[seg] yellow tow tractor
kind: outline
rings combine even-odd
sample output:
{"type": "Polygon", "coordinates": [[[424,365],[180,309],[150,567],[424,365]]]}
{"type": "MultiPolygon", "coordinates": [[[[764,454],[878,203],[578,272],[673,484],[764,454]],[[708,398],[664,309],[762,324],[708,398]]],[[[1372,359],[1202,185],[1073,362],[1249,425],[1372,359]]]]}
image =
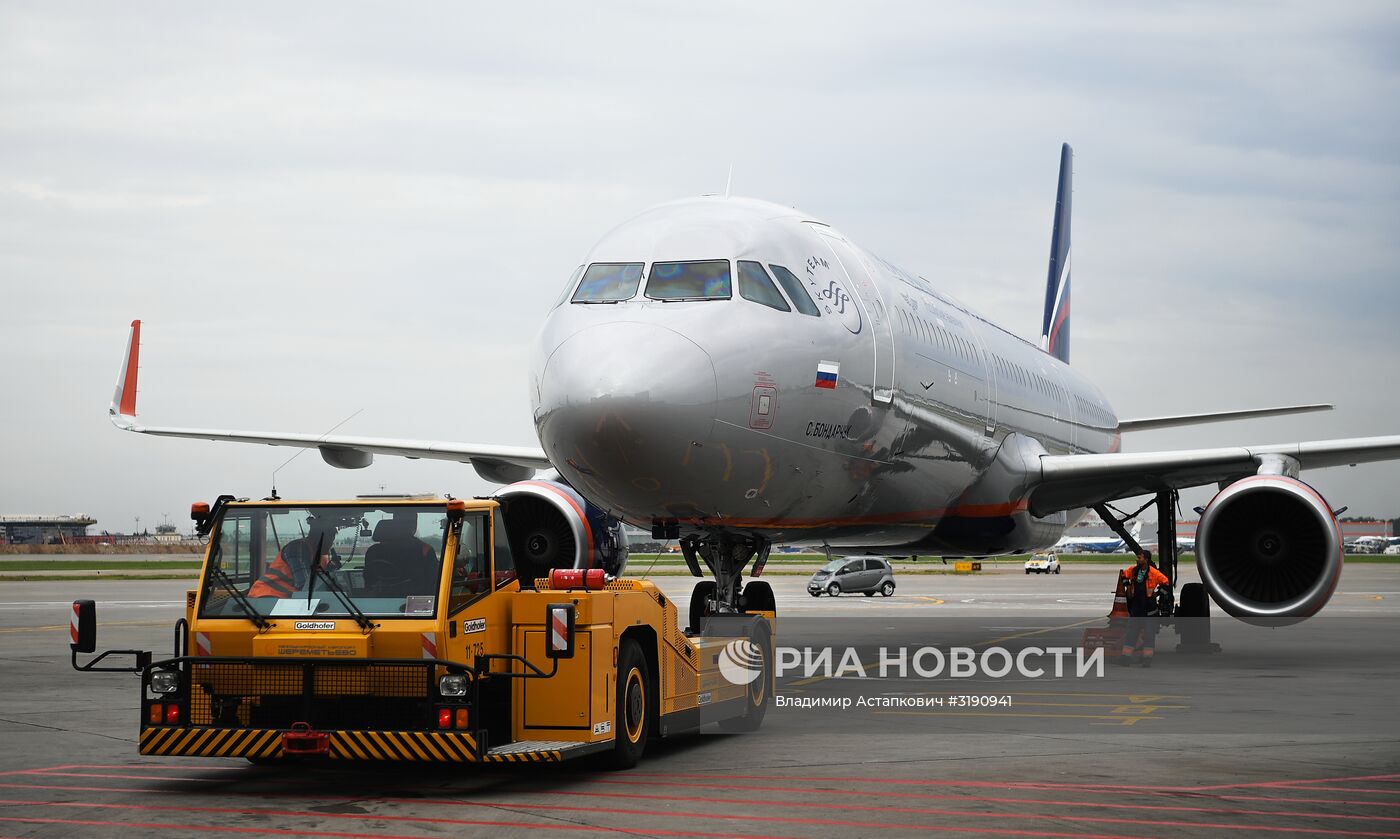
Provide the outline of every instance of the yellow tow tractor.
{"type": "MultiPolygon", "coordinates": [[[[774,601],[765,583],[752,594],[753,611],[708,619],[699,631],[681,629],[676,605],[651,582],[611,577],[603,568],[539,568],[542,532],[524,523],[509,531],[510,500],[369,496],[347,501],[239,500],[223,495],[213,505],[195,504],[197,531],[208,539],[199,589],[187,592],[185,616],[176,622],[174,655],[161,661],[143,650],[108,651],[81,665],[77,656],[97,649],[94,601],[73,603],[72,660],[76,670],[141,673],[140,754],[245,758],[255,762],[314,758],[345,761],[548,762],[595,754],[616,768],[636,765],[649,738],[669,736],[715,722],[730,730],[752,730],[760,724],[773,688],[774,601]],[[104,665],[109,656],[135,655],[131,666],[104,665]]],[[[578,564],[592,558],[593,536],[584,530],[578,564]]]]}

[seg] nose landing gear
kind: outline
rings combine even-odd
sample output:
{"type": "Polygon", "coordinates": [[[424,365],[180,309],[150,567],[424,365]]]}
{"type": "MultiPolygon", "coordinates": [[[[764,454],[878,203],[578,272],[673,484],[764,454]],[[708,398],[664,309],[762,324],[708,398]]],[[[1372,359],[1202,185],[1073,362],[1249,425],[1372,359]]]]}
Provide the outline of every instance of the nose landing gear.
{"type": "Polygon", "coordinates": [[[750,561],[754,561],[754,576],[760,574],[767,560],[771,545],[766,539],[738,536],[726,533],[716,533],[705,536],[688,536],[680,540],[682,554],[692,575],[702,577],[700,565],[702,561],[715,580],[698,583],[692,592],[689,629],[692,634],[703,634],[706,618],[717,615],[734,615],[762,611],[775,611],[775,600],[771,588],[766,582],[752,581],[743,586],[742,575],[750,561]]]}

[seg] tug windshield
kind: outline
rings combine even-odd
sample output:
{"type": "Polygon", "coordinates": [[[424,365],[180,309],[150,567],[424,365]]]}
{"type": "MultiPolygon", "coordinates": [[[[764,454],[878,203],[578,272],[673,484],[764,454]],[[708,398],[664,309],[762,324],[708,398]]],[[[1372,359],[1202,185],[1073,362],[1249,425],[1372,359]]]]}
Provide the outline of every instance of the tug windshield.
{"type": "MultiPolygon", "coordinates": [[[[443,557],[452,523],[443,505],[395,505],[378,506],[300,506],[234,507],[227,510],[212,537],[215,541],[205,573],[200,617],[247,617],[246,602],[263,617],[353,616],[356,610],[375,618],[432,618],[438,613],[443,557]]],[[[479,535],[486,527],[483,515],[467,514],[459,537],[463,550],[481,552],[479,535]]]]}

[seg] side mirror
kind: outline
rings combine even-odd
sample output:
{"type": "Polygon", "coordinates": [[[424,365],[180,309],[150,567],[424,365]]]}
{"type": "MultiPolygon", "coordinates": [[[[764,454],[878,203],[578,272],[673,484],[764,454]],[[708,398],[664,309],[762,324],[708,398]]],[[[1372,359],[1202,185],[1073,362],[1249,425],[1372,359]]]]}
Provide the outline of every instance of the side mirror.
{"type": "Polygon", "coordinates": [[[74,652],[89,653],[95,652],[96,644],[96,633],[95,600],[78,600],[73,602],[70,626],[71,641],[70,646],[74,652]]]}
{"type": "Polygon", "coordinates": [[[549,604],[546,609],[547,617],[546,657],[553,659],[569,659],[574,656],[576,635],[575,626],[575,606],[571,604],[549,604]]]}

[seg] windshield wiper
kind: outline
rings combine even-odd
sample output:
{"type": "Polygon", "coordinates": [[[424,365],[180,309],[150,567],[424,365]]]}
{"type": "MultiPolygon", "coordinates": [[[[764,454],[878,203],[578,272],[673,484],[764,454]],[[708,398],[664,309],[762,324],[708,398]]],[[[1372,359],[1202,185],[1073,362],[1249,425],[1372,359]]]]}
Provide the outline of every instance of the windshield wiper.
{"type": "Polygon", "coordinates": [[[321,565],[321,551],[322,541],[318,540],[314,557],[311,563],[312,574],[308,587],[308,604],[310,604],[316,577],[320,577],[326,582],[327,586],[351,615],[362,630],[368,632],[373,630],[374,624],[344,591],[331,574],[321,565]]]}
{"type": "Polygon", "coordinates": [[[267,628],[271,625],[258,611],[221,568],[222,549],[217,549],[209,568],[209,573],[232,598],[238,605],[248,619],[261,630],[267,628]]]}

